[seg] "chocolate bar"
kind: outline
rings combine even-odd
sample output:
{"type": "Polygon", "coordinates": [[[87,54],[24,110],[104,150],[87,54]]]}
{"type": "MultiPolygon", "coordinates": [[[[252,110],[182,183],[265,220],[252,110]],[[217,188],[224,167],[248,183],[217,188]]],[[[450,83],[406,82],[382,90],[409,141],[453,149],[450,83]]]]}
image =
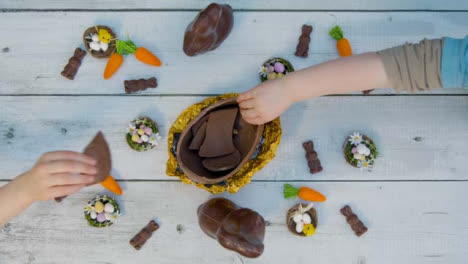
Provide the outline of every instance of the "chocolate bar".
{"type": "Polygon", "coordinates": [[[340,211],[346,218],[347,221],[356,235],[357,236],[359,237],[363,235],[368,229],[359,219],[353,212],[351,208],[347,205],[345,205],[340,211]]]}
{"type": "Polygon", "coordinates": [[[129,243],[137,250],[140,250],[141,248],[152,235],[152,233],[158,229],[159,225],[153,220],[151,220],[144,228],[131,239],[129,243]]]}
{"type": "Polygon", "coordinates": [[[145,90],[149,88],[156,88],[157,86],[157,79],[154,77],[147,79],[129,80],[125,80],[124,83],[125,91],[127,94],[145,90]]]}
{"type": "Polygon", "coordinates": [[[310,172],[312,174],[320,172],[323,170],[320,160],[318,159],[318,155],[316,151],[314,149],[314,145],[312,141],[308,141],[303,143],[303,146],[306,152],[306,157],[310,172]]]}
{"type": "Polygon", "coordinates": [[[309,46],[310,42],[310,35],[313,29],[313,27],[309,25],[303,25],[302,28],[302,32],[300,38],[299,36],[299,41],[297,45],[295,55],[299,57],[306,58],[308,57],[309,46]]]}
{"type": "Polygon", "coordinates": [[[81,65],[82,59],[85,57],[86,53],[85,51],[79,48],[75,48],[74,54],[69,60],[63,71],[62,70],[61,75],[70,80],[73,80],[77,73],[79,68],[81,65]]]}

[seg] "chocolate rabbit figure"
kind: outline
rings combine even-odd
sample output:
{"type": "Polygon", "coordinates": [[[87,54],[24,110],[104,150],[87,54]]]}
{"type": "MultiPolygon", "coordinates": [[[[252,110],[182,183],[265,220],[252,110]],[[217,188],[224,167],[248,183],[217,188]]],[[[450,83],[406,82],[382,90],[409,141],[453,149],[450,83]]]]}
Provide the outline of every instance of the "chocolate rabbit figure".
{"type": "Polygon", "coordinates": [[[265,223],[263,217],[253,210],[245,208],[241,208],[237,205],[229,200],[222,198],[214,198],[199,206],[198,211],[199,224],[202,230],[209,236],[217,240],[223,247],[237,252],[245,257],[254,258],[258,257],[263,253],[264,247],[263,243],[265,232],[265,223]]]}

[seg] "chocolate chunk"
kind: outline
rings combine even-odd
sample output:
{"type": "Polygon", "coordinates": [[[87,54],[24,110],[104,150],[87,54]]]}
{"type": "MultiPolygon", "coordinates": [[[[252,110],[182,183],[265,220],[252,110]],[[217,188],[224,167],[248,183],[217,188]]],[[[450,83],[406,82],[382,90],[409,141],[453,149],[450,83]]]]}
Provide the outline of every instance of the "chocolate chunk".
{"type": "Polygon", "coordinates": [[[209,236],[217,240],[223,247],[237,252],[245,257],[254,258],[259,257],[263,252],[264,248],[265,222],[262,216],[253,210],[245,208],[241,208],[231,201],[223,198],[214,198],[199,206],[197,211],[200,228],[209,236]]]}
{"type": "Polygon", "coordinates": [[[212,158],[207,158],[202,161],[203,166],[208,170],[213,171],[224,171],[232,169],[236,167],[240,162],[241,157],[239,151],[235,150],[236,151],[230,154],[218,157],[212,158]]]}
{"type": "Polygon", "coordinates": [[[88,145],[85,149],[83,153],[97,160],[97,169],[98,171],[96,175],[96,179],[95,183],[99,183],[105,179],[110,175],[111,167],[111,156],[110,152],[109,147],[102,133],[103,132],[98,132],[94,138],[88,145]]]}
{"type": "Polygon", "coordinates": [[[233,153],[236,149],[233,143],[233,135],[232,133],[238,110],[237,106],[236,108],[228,108],[215,111],[211,112],[209,115],[206,132],[205,140],[201,146],[199,152],[199,156],[209,158],[222,156],[233,153]]]}
{"type": "Polygon", "coordinates": [[[140,250],[141,248],[152,235],[152,233],[158,229],[159,225],[153,220],[151,220],[144,228],[131,239],[129,243],[137,250],[140,250]]]}
{"type": "Polygon", "coordinates": [[[314,145],[312,141],[308,141],[303,143],[303,146],[306,152],[306,157],[310,172],[312,174],[320,172],[323,170],[320,160],[318,159],[318,155],[316,151],[314,149],[314,145]]]}
{"type": "MultiPolygon", "coordinates": [[[[111,156],[110,152],[109,147],[101,131],[99,131],[93,139],[88,145],[85,149],[83,153],[93,158],[97,161],[97,169],[98,171],[95,178],[95,182],[92,184],[101,182],[105,179],[110,175],[111,167],[111,156]]],[[[60,202],[67,196],[62,196],[64,197],[59,197],[55,198],[55,202],[60,202]]]]}
{"type": "Polygon", "coordinates": [[[125,91],[127,94],[145,90],[149,88],[156,88],[157,86],[157,79],[154,77],[147,79],[129,80],[125,80],[124,83],[125,91]]]}
{"type": "Polygon", "coordinates": [[[73,80],[77,73],[79,68],[81,65],[82,60],[86,54],[86,52],[79,48],[75,48],[74,54],[69,60],[63,71],[62,70],[61,75],[70,80],[73,80]]]}
{"type": "Polygon", "coordinates": [[[208,121],[209,115],[206,115],[203,117],[192,126],[191,130],[193,135],[194,135],[198,133],[198,129],[205,123],[208,121]]]}
{"type": "Polygon", "coordinates": [[[299,57],[306,58],[308,57],[309,46],[310,42],[310,35],[313,29],[312,26],[308,25],[303,25],[302,28],[302,32],[300,38],[299,36],[299,41],[297,45],[295,55],[299,57]]]}
{"type": "Polygon", "coordinates": [[[374,89],[369,89],[371,90],[367,90],[363,91],[364,96],[365,95],[369,95],[374,89]]]}
{"type": "Polygon", "coordinates": [[[351,227],[355,234],[359,237],[365,233],[368,229],[359,219],[353,212],[351,208],[347,205],[345,205],[340,211],[346,218],[346,220],[351,227]]]}
{"type": "Polygon", "coordinates": [[[193,56],[204,53],[217,48],[229,35],[233,26],[233,13],[232,8],[228,5],[220,5],[212,2],[208,7],[201,11],[198,15],[187,27],[184,38],[183,49],[186,55],[193,56]]]}
{"type": "Polygon", "coordinates": [[[206,134],[207,122],[203,122],[203,123],[201,126],[194,135],[190,144],[189,147],[190,150],[199,150],[201,146],[205,139],[206,134]]]}

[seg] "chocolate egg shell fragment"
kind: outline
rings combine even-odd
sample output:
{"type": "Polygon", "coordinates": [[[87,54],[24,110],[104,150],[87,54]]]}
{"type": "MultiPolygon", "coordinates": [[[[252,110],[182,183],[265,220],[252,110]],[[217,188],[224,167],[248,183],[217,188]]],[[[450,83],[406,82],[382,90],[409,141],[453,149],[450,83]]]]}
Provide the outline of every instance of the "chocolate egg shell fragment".
{"type": "Polygon", "coordinates": [[[111,167],[111,156],[110,152],[109,147],[102,133],[103,132],[98,132],[94,138],[88,145],[85,149],[83,153],[93,158],[97,161],[97,169],[98,171],[96,175],[96,179],[95,183],[101,182],[110,175],[111,167]]]}
{"type": "Polygon", "coordinates": [[[207,169],[214,172],[219,171],[225,171],[233,168],[239,164],[240,160],[240,154],[238,150],[236,150],[233,153],[218,157],[204,159],[202,162],[203,166],[207,169]]]}
{"type": "Polygon", "coordinates": [[[234,146],[232,137],[234,125],[238,111],[238,107],[234,108],[230,108],[214,111],[210,115],[208,119],[206,130],[206,136],[204,141],[200,148],[199,155],[202,157],[212,158],[213,157],[218,157],[233,153],[236,149],[234,146]]]}
{"type": "Polygon", "coordinates": [[[184,38],[183,49],[186,55],[191,56],[195,56],[217,48],[229,35],[233,26],[233,13],[232,8],[228,5],[220,5],[212,2],[208,7],[201,11],[198,15],[187,27],[184,38]]]}

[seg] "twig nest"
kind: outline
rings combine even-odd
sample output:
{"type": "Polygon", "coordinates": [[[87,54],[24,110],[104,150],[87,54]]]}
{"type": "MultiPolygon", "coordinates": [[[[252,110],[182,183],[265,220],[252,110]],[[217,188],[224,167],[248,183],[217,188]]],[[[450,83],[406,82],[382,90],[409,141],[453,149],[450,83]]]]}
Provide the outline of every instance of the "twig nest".
{"type": "Polygon", "coordinates": [[[97,227],[104,227],[112,225],[115,221],[120,215],[120,210],[119,206],[115,200],[108,196],[104,195],[102,196],[98,196],[93,199],[85,206],[84,211],[85,218],[88,222],[90,226],[97,227]]]}
{"type": "Polygon", "coordinates": [[[343,148],[345,159],[349,164],[355,167],[371,171],[373,167],[374,162],[378,155],[378,151],[376,146],[373,140],[366,136],[358,132],[354,132],[353,134],[349,135],[346,139],[344,143],[343,148]]]}
{"type": "Polygon", "coordinates": [[[133,149],[140,152],[149,150],[159,145],[161,138],[157,125],[153,120],[147,117],[141,117],[131,121],[127,129],[126,140],[129,146],[133,149]]]}
{"type": "Polygon", "coordinates": [[[116,34],[112,30],[112,29],[106,26],[101,25],[97,25],[89,28],[84,32],[83,37],[84,45],[90,55],[94,57],[99,59],[104,58],[110,58],[111,54],[115,52],[116,48],[116,34]]]}
{"type": "Polygon", "coordinates": [[[290,232],[296,235],[305,237],[314,235],[318,224],[317,215],[315,208],[314,209],[312,203],[308,205],[306,204],[297,204],[290,208],[287,213],[286,218],[286,223],[288,228],[290,232]]]}
{"type": "Polygon", "coordinates": [[[278,58],[272,58],[263,63],[260,67],[259,72],[260,78],[262,82],[266,81],[267,80],[279,79],[290,73],[294,71],[292,64],[288,61],[282,58],[276,57],[278,58]]]}

